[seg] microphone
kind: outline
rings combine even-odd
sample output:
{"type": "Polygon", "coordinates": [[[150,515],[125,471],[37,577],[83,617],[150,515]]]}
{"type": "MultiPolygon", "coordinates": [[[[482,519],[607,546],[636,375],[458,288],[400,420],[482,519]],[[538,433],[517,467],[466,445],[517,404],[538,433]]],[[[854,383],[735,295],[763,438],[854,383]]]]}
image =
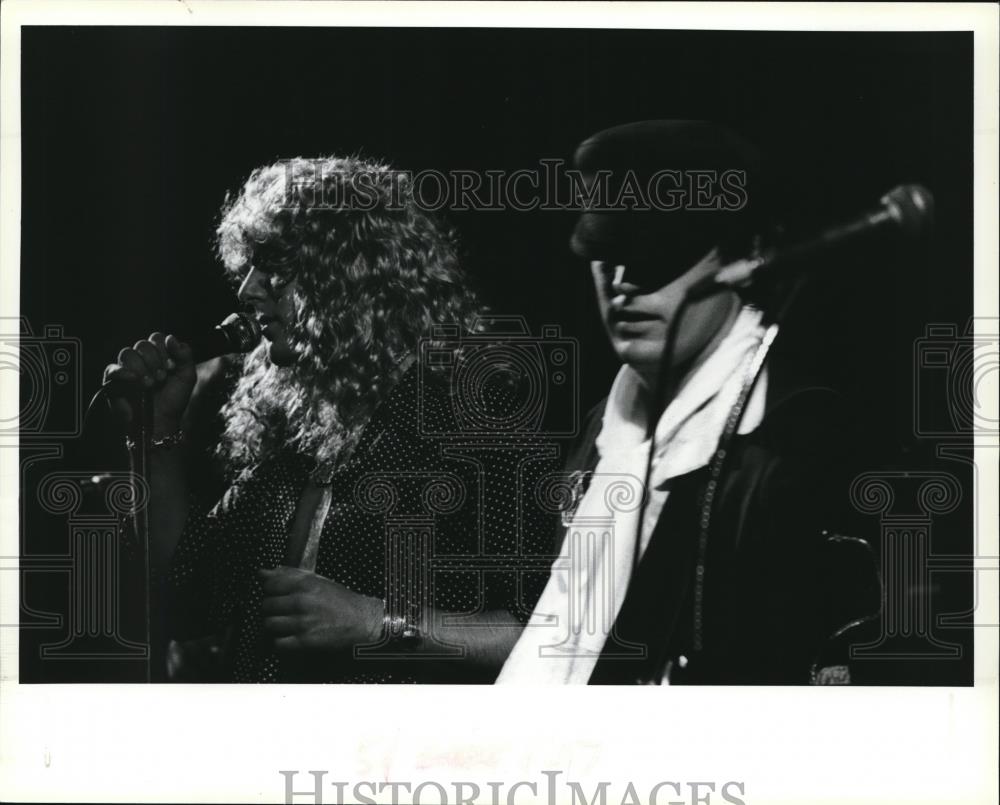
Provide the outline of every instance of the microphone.
{"type": "MultiPolygon", "coordinates": [[[[258,344],[262,334],[258,323],[248,315],[240,313],[232,313],[211,331],[191,338],[185,342],[191,347],[195,362],[204,362],[226,354],[248,352],[258,344]]],[[[84,421],[89,421],[91,412],[102,398],[110,400],[109,395],[117,392],[127,394],[135,392],[115,381],[105,381],[91,399],[86,410],[84,421]]],[[[151,408],[148,399],[149,391],[144,391],[139,395],[140,421],[147,427],[151,408]]]]}
{"type": "Polygon", "coordinates": [[[254,319],[244,313],[232,313],[210,331],[192,337],[186,343],[191,347],[195,362],[204,362],[226,354],[248,352],[259,343],[261,336],[261,329],[254,319]]]}
{"type": "Polygon", "coordinates": [[[818,237],[798,244],[771,250],[758,257],[739,260],[724,267],[714,274],[699,280],[689,289],[688,298],[693,301],[729,289],[745,289],[803,267],[803,263],[813,260],[828,251],[852,246],[886,237],[898,240],[918,240],[930,230],[934,215],[934,202],[932,194],[921,185],[902,185],[891,190],[880,199],[880,206],[847,223],[823,231],[818,237]]]}

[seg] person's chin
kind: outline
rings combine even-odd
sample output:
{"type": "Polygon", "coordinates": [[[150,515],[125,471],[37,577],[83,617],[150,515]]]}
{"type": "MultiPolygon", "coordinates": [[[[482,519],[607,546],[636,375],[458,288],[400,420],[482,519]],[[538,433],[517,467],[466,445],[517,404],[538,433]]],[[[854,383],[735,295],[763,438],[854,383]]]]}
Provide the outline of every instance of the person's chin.
{"type": "Polygon", "coordinates": [[[661,354],[663,345],[661,340],[643,334],[628,336],[617,335],[613,336],[613,347],[620,360],[624,363],[632,364],[636,362],[646,362],[658,360],[661,354]]]}
{"type": "Polygon", "coordinates": [[[290,366],[294,364],[299,356],[287,345],[280,342],[271,342],[269,346],[268,357],[271,363],[277,366],[290,366]]]}

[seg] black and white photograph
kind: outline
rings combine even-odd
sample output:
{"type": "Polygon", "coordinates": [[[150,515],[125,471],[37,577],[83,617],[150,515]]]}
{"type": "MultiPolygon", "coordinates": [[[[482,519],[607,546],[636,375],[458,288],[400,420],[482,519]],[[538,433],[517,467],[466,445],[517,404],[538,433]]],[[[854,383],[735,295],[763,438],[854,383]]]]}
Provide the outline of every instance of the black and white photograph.
{"type": "Polygon", "coordinates": [[[998,371],[996,6],[900,3],[894,11],[788,3],[789,17],[767,4],[636,4],[231,3],[3,5],[3,553],[2,683],[13,706],[0,708],[9,801],[74,801],[435,802],[731,802],[995,802],[996,715],[998,371]],[[102,758],[109,744],[126,744],[127,770],[67,790],[66,754],[102,758]],[[85,708],[56,753],[46,730],[62,707],[24,728],[48,695],[85,708]],[[829,789],[800,790],[789,781],[845,767],[829,789]],[[134,787],[160,761],[173,779],[160,790],[134,787]],[[764,751],[771,744],[794,767],[787,779],[764,751]],[[214,768],[198,747],[228,747],[214,768]]]}

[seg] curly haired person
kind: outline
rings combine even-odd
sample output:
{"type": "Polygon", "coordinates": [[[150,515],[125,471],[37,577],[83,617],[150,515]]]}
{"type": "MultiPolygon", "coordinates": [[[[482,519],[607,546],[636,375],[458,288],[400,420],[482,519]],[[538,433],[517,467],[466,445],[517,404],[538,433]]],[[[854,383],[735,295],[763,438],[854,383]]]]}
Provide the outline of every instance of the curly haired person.
{"type": "MultiPolygon", "coordinates": [[[[525,455],[489,443],[456,448],[453,435],[463,435],[447,360],[428,365],[418,359],[422,343],[436,353],[460,354],[460,340],[441,333],[470,333],[482,309],[459,267],[452,233],[419,207],[406,175],[374,162],[334,158],[283,160],[252,172],[238,196],[227,200],[216,236],[220,260],[263,331],[262,342],[242,358],[234,357],[218,411],[221,434],[207,454],[186,433],[201,387],[190,348],[175,337],[158,332],[122,351],[106,372],[105,380],[153,394],[152,445],[149,457],[151,554],[168,677],[175,680],[369,682],[491,682],[535,603],[513,564],[487,573],[477,558],[515,557],[538,550],[528,543],[544,529],[527,526],[517,504],[525,455]],[[220,463],[219,484],[210,484],[202,471],[209,457],[220,463]]],[[[475,398],[498,423],[516,403],[516,391],[509,383],[485,381],[475,398]]],[[[115,404],[128,417],[131,409],[123,396],[115,404]]]]}

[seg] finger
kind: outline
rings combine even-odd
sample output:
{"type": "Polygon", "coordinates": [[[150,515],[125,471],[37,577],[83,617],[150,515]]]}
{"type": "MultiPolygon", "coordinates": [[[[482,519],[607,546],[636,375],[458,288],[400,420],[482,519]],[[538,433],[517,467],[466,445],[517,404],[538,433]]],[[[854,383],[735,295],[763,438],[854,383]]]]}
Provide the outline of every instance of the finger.
{"type": "Polygon", "coordinates": [[[295,635],[289,635],[276,638],[273,642],[273,647],[275,651],[282,652],[301,650],[306,647],[302,635],[295,635]]]}
{"type": "Polygon", "coordinates": [[[167,335],[164,343],[168,358],[180,366],[188,365],[193,363],[193,354],[190,346],[173,335],[167,335]]]}
{"type": "Polygon", "coordinates": [[[103,384],[113,384],[117,386],[126,386],[136,384],[139,379],[134,372],[130,371],[119,363],[111,363],[106,366],[103,375],[103,384]]]}
{"type": "Polygon", "coordinates": [[[274,568],[260,568],[259,572],[262,578],[270,578],[281,576],[288,578],[298,578],[304,582],[315,580],[326,582],[335,583],[312,570],[286,565],[278,565],[274,568]]]}
{"type": "Polygon", "coordinates": [[[299,614],[305,611],[304,603],[301,597],[297,595],[278,595],[264,597],[261,610],[264,615],[276,615],[299,614]]]}
{"type": "Polygon", "coordinates": [[[295,568],[280,566],[272,570],[262,569],[258,571],[265,593],[271,595],[278,595],[291,593],[301,588],[304,583],[312,574],[295,568]]]}
{"type": "Polygon", "coordinates": [[[268,574],[283,574],[314,575],[312,571],[297,567],[283,564],[279,564],[272,568],[263,567],[259,569],[261,573],[268,574]]]}
{"type": "Polygon", "coordinates": [[[142,340],[137,342],[133,347],[134,351],[139,354],[147,366],[150,374],[161,380],[166,377],[166,373],[164,365],[164,358],[155,344],[147,340],[142,340]]]}
{"type": "Polygon", "coordinates": [[[304,631],[304,624],[301,618],[297,616],[272,616],[264,619],[262,628],[265,633],[278,636],[283,636],[299,634],[304,631]]]}
{"type": "Polygon", "coordinates": [[[182,677],[184,662],[183,650],[179,642],[175,640],[171,640],[168,645],[166,658],[167,678],[171,681],[178,680],[182,677]]]}
{"type": "Polygon", "coordinates": [[[125,348],[118,354],[118,361],[119,365],[134,376],[134,384],[140,386],[151,386],[154,381],[146,363],[140,355],[132,348],[125,348]]]}
{"type": "Polygon", "coordinates": [[[173,370],[175,364],[166,347],[166,334],[158,331],[149,335],[148,341],[157,349],[160,358],[161,366],[168,371],[173,370]]]}
{"type": "Polygon", "coordinates": [[[121,422],[128,423],[132,422],[132,408],[128,398],[140,384],[135,375],[117,364],[110,364],[104,369],[103,380],[103,387],[106,391],[106,399],[112,410],[121,422]]]}
{"type": "Polygon", "coordinates": [[[265,595],[286,595],[301,589],[304,577],[296,573],[284,572],[292,569],[285,568],[276,570],[261,570],[259,576],[264,589],[265,595]]]}

